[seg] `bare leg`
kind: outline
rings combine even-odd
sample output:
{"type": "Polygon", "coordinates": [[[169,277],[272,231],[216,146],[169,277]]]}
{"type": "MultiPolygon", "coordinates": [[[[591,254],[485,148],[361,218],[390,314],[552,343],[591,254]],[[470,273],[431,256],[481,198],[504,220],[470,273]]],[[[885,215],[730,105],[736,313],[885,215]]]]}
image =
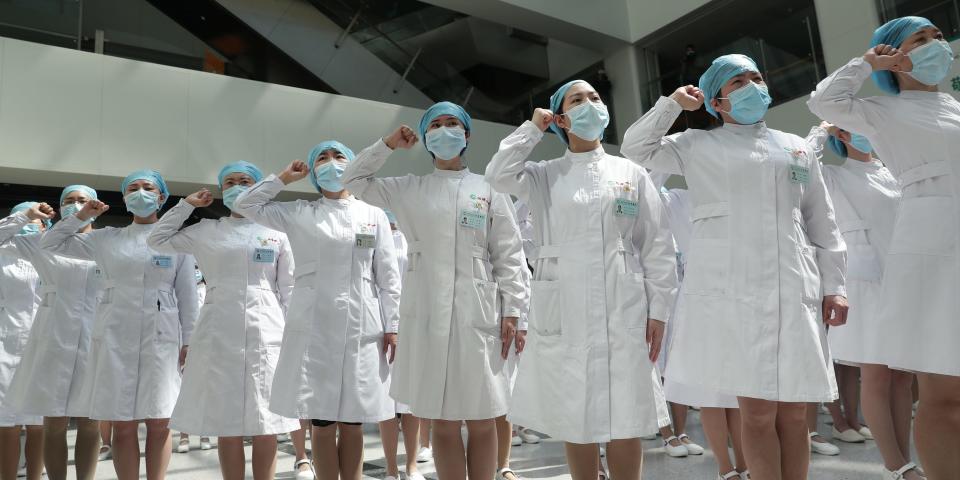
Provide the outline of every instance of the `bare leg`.
{"type": "Polygon", "coordinates": [[[743,436],[748,440],[744,443],[744,456],[750,467],[751,473],[754,478],[765,480],[781,480],[781,449],[777,429],[778,406],[776,402],[744,397],[737,397],[740,407],[743,436]]]}
{"type": "MultiPolygon", "coordinates": [[[[819,403],[806,403],[805,412],[805,423],[808,433],[818,432],[818,415],[819,403]]],[[[840,423],[845,424],[838,402],[832,402],[826,406],[831,412],[832,418],[838,418],[840,423]],[[835,409],[837,413],[833,413],[835,409]]],[[[830,443],[825,438],[818,434],[808,439],[808,441],[815,441],[821,443],[830,443]]],[[[835,427],[840,428],[835,422],[835,427]]],[[[844,426],[844,430],[850,427],[844,426]]],[[[808,447],[809,450],[809,442],[808,447]]]]}
{"type": "Polygon", "coordinates": [[[431,444],[431,435],[432,421],[429,419],[420,419],[420,448],[430,448],[431,444]]]}
{"type": "Polygon", "coordinates": [[[920,389],[920,402],[916,417],[916,428],[915,435],[918,454],[926,472],[931,480],[939,480],[956,479],[960,471],[960,432],[960,377],[927,373],[917,373],[920,389]]]}
{"type": "Polygon", "coordinates": [[[140,451],[138,435],[138,421],[112,421],[113,430],[112,433],[113,443],[112,448],[113,452],[112,456],[115,470],[117,474],[118,480],[135,480],[139,478],[140,451]]]}
{"type": "Polygon", "coordinates": [[[565,442],[565,452],[570,470],[570,474],[573,480],[597,480],[600,466],[599,460],[599,450],[597,444],[577,444],[565,442]]]}
{"type": "Polygon", "coordinates": [[[169,419],[147,419],[145,422],[147,428],[147,432],[145,448],[145,455],[147,475],[147,480],[164,480],[172,452],[171,447],[171,436],[169,428],[169,419]]]}
{"type": "Polygon", "coordinates": [[[386,473],[388,476],[399,477],[399,472],[397,458],[399,430],[399,420],[395,417],[385,421],[379,422],[379,426],[382,448],[384,453],[386,464],[386,473]]]}
{"type": "Polygon", "coordinates": [[[259,435],[253,437],[252,454],[252,467],[254,480],[272,480],[275,478],[277,453],[277,440],[276,435],[259,435]]]}
{"type": "MultiPolygon", "coordinates": [[[[468,440],[466,448],[467,456],[467,469],[468,477],[472,479],[487,479],[494,478],[496,472],[498,445],[496,420],[492,418],[483,420],[470,420],[466,421],[468,440]]],[[[508,433],[512,430],[507,428],[508,433]]]]}
{"type": "Polygon", "coordinates": [[[740,410],[735,408],[725,409],[727,417],[727,424],[731,437],[731,441],[733,448],[736,467],[737,471],[742,472],[746,471],[748,467],[744,452],[742,438],[741,417],[740,410]]]}
{"type": "Polygon", "coordinates": [[[337,445],[337,423],[332,424],[324,427],[312,426],[311,439],[312,455],[317,477],[320,480],[339,480],[340,472],[340,468],[339,453],[337,445]]]}
{"type": "Polygon", "coordinates": [[[338,447],[341,478],[344,480],[361,480],[362,475],[363,453],[363,437],[361,425],[350,425],[339,423],[339,440],[338,447]]]}
{"type": "Polygon", "coordinates": [[[112,443],[112,422],[108,421],[100,421],[101,448],[101,452],[105,452],[111,449],[112,443]]]}
{"type": "Polygon", "coordinates": [[[807,404],[798,402],[777,402],[778,409],[776,423],[776,427],[780,443],[781,473],[783,480],[803,480],[807,478],[810,457],[808,431],[805,419],[807,410],[807,404]]]}
{"type": "Polygon", "coordinates": [[[100,439],[101,435],[99,421],[86,418],[77,418],[77,427],[76,440],[74,450],[76,475],[78,480],[93,480],[95,476],[98,460],[100,445],[100,439]]]}
{"type": "MultiPolygon", "coordinates": [[[[907,407],[906,418],[905,440],[907,444],[906,451],[902,446],[895,422],[894,402],[893,398],[897,395],[893,381],[894,372],[884,365],[870,364],[862,364],[861,371],[863,381],[862,390],[863,412],[866,419],[869,423],[877,446],[880,452],[887,470],[895,471],[904,465],[909,461],[909,456],[904,457],[904,451],[909,452],[909,429],[912,400],[910,393],[910,386],[912,382],[912,375],[906,374],[907,382],[901,384],[906,389],[901,389],[900,395],[902,399],[904,392],[907,407]]],[[[918,474],[911,472],[918,478],[918,474]]]]}
{"type": "MultiPolygon", "coordinates": [[[[290,433],[291,441],[295,451],[295,462],[308,459],[306,448],[306,435],[310,428],[309,420],[300,420],[301,428],[290,433]]],[[[304,464],[300,467],[294,470],[308,470],[311,466],[308,464],[304,464]]]]}
{"type": "Polygon", "coordinates": [[[684,434],[686,425],[689,408],[688,406],[671,402],[669,404],[673,421],[673,429],[675,434],[679,436],[684,434]]]}
{"type": "Polygon", "coordinates": [[[419,429],[422,423],[420,419],[411,414],[403,414],[401,418],[406,459],[406,473],[408,476],[418,471],[416,458],[418,450],[419,436],[419,429]]]}
{"type": "Polygon", "coordinates": [[[220,468],[223,480],[243,480],[245,475],[245,457],[243,440],[243,436],[234,436],[224,437],[218,437],[218,455],[220,464],[220,468]]]}
{"type": "Polygon", "coordinates": [[[0,480],[16,480],[18,471],[20,456],[20,436],[23,426],[14,426],[12,427],[0,427],[0,480]]]}
{"type": "MultiPolygon", "coordinates": [[[[513,428],[512,424],[507,420],[506,416],[496,417],[497,451],[497,470],[510,467],[510,455],[512,448],[511,439],[512,441],[513,428]]],[[[517,480],[515,478],[507,480],[517,480]]]]}
{"type": "Polygon", "coordinates": [[[67,476],[68,450],[67,441],[67,430],[69,421],[69,417],[44,417],[44,462],[47,471],[47,475],[50,480],[66,480],[67,476]]]}
{"type": "MultiPolygon", "coordinates": [[[[465,449],[460,431],[461,421],[432,420],[433,434],[436,440],[434,444],[434,461],[439,479],[444,480],[465,480],[467,466],[465,449]]],[[[495,465],[495,459],[490,459],[490,466],[495,465]]]]}
{"type": "Polygon", "coordinates": [[[911,429],[913,421],[913,409],[912,388],[915,378],[914,374],[907,372],[895,370],[891,370],[891,409],[896,440],[901,453],[906,461],[910,461],[911,456],[910,443],[911,429]]]}
{"type": "Polygon", "coordinates": [[[844,417],[847,424],[854,430],[859,431],[862,427],[859,419],[861,395],[860,394],[860,368],[854,366],[835,364],[836,372],[842,372],[843,383],[839,385],[840,391],[840,400],[842,401],[844,417]]]}
{"type": "Polygon", "coordinates": [[[26,430],[25,457],[26,459],[26,476],[27,480],[41,480],[44,468],[43,461],[43,435],[44,427],[41,425],[27,425],[26,430]]]}
{"type": "Polygon", "coordinates": [[[723,475],[735,469],[734,465],[731,462],[729,454],[728,439],[730,432],[727,422],[727,417],[725,409],[704,407],[700,412],[701,423],[708,443],[715,456],[717,462],[719,475],[723,475]]]}
{"type": "Polygon", "coordinates": [[[633,438],[631,439],[620,439],[611,441],[607,445],[607,459],[611,477],[618,480],[640,480],[641,476],[643,460],[643,455],[642,442],[640,438],[633,438]]]}

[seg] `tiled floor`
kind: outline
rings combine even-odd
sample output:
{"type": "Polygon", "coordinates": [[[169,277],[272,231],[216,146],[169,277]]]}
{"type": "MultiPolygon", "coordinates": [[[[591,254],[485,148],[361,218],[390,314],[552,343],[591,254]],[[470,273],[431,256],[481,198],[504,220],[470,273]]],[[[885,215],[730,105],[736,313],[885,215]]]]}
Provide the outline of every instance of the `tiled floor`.
{"type": "MultiPolygon", "coordinates": [[[[882,479],[879,454],[873,442],[862,444],[840,444],[841,454],[835,457],[813,456],[809,479],[850,480],[877,480],[882,479]]],[[[711,450],[699,457],[671,458],[664,453],[660,441],[646,441],[643,479],[693,479],[712,480],[717,478],[711,450]]],[[[529,479],[570,479],[565,462],[562,443],[548,439],[537,445],[526,445],[513,449],[512,466],[522,477],[529,479]]],[[[194,450],[186,454],[173,454],[167,478],[171,480],[211,480],[220,478],[216,449],[205,451],[198,450],[198,438],[192,436],[194,450]]],[[[365,438],[365,475],[371,478],[383,478],[383,456],[376,428],[367,428],[365,438]]],[[[293,451],[290,443],[280,445],[277,479],[292,479],[293,451]]],[[[688,433],[697,443],[706,446],[696,411],[690,413],[688,433]]],[[[96,479],[116,479],[112,465],[109,461],[101,464],[96,479]]],[[[421,471],[430,479],[436,478],[432,463],[421,464],[421,471]]],[[[828,432],[830,426],[821,426],[821,431],[828,432]]],[[[250,454],[248,445],[247,450],[248,464],[250,454]]],[[[248,465],[248,479],[252,477],[248,465]]]]}

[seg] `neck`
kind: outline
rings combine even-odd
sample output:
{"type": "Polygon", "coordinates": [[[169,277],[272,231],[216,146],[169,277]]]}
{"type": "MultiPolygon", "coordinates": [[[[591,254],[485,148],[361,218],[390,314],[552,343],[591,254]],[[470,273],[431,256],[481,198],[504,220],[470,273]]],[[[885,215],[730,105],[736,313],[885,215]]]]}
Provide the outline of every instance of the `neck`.
{"type": "Polygon", "coordinates": [[[939,90],[937,85],[927,85],[920,82],[908,74],[902,73],[897,75],[897,82],[901,91],[919,91],[936,92],[939,90]]]}
{"type": "Polygon", "coordinates": [[[325,190],[321,190],[322,195],[326,198],[331,199],[345,199],[349,198],[350,193],[345,189],[338,192],[330,192],[325,190]]]}
{"type": "Polygon", "coordinates": [[[88,233],[92,231],[93,230],[93,226],[92,224],[88,224],[78,230],[78,233],[88,233]]]}
{"type": "Polygon", "coordinates": [[[569,150],[574,153],[580,153],[589,152],[595,150],[601,146],[601,140],[597,139],[590,141],[582,139],[573,134],[568,131],[567,134],[569,144],[568,145],[569,150]]]}
{"type": "Polygon", "coordinates": [[[147,217],[141,217],[134,215],[133,219],[133,223],[138,224],[152,224],[158,222],[158,215],[155,211],[151,216],[147,217]]]}
{"type": "Polygon", "coordinates": [[[444,170],[458,171],[464,168],[461,161],[461,157],[459,156],[449,160],[443,160],[436,157],[434,162],[437,169],[444,170]]]}
{"type": "Polygon", "coordinates": [[[848,158],[858,161],[868,163],[873,160],[872,156],[868,153],[862,152],[852,148],[848,146],[847,150],[848,158]]]}

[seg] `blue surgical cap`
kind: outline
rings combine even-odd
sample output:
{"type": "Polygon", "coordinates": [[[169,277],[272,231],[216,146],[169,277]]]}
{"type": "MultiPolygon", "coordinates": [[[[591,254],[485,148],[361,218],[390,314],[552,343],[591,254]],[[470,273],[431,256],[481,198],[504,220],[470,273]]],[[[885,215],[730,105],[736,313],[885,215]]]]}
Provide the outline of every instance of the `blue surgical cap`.
{"type": "Polygon", "coordinates": [[[708,112],[715,117],[719,118],[718,114],[711,105],[711,101],[718,96],[722,86],[732,78],[738,75],[748,72],[759,72],[757,65],[750,57],[740,54],[728,54],[716,58],[699,79],[699,88],[702,92],[704,96],[704,104],[708,112]]]}
{"type": "Polygon", "coordinates": [[[75,191],[79,191],[83,193],[91,199],[98,199],[97,192],[93,189],[85,185],[71,185],[64,188],[60,197],[60,204],[62,205],[65,199],[70,193],[75,191]]]}
{"type": "MultiPolygon", "coordinates": [[[[419,134],[421,139],[425,138],[426,133],[431,122],[438,117],[445,115],[451,115],[459,119],[463,125],[466,132],[471,132],[471,118],[467,112],[459,105],[447,101],[443,101],[435,104],[426,110],[419,123],[419,134]]],[[[426,149],[426,142],[424,139],[423,143],[426,149]]]]}
{"type": "MultiPolygon", "coordinates": [[[[876,29],[871,40],[870,48],[882,44],[900,48],[906,38],[923,28],[935,26],[928,19],[916,16],[907,16],[894,19],[876,29]]],[[[872,72],[872,80],[882,90],[888,93],[896,95],[900,92],[899,86],[893,73],[887,70],[872,72]]]]}
{"type": "Polygon", "coordinates": [[[828,145],[836,154],[842,158],[846,158],[848,155],[846,145],[837,137],[831,135],[828,140],[828,145]]]}
{"type": "MultiPolygon", "coordinates": [[[[22,212],[28,210],[34,206],[38,204],[38,202],[30,201],[25,201],[14,206],[11,210],[11,215],[22,212]]],[[[51,220],[46,219],[42,221],[47,228],[51,228],[52,224],[51,220]]]]}
{"type": "Polygon", "coordinates": [[[150,169],[146,169],[136,171],[130,174],[122,181],[121,188],[121,194],[126,195],[126,191],[129,184],[138,180],[145,180],[153,184],[160,192],[164,197],[163,202],[158,205],[161,209],[169,198],[169,191],[160,173],[155,170],[150,169]]]}
{"type": "MultiPolygon", "coordinates": [[[[578,79],[567,82],[561,86],[550,98],[550,110],[555,114],[559,114],[562,107],[566,92],[568,91],[571,86],[577,83],[587,83],[586,81],[578,79]]],[[[554,133],[566,144],[568,143],[567,133],[555,123],[551,123],[549,126],[550,130],[554,133]]]]}
{"type": "Polygon", "coordinates": [[[232,173],[240,173],[245,174],[252,178],[254,182],[259,182],[263,177],[261,170],[253,164],[245,161],[238,161],[225,165],[220,171],[218,175],[218,183],[222,190],[224,180],[226,176],[232,173]]]}
{"type": "Polygon", "coordinates": [[[319,192],[321,187],[317,181],[314,169],[315,163],[318,157],[324,152],[331,149],[335,150],[343,154],[350,163],[356,158],[354,152],[342,143],[334,140],[328,140],[315,145],[308,154],[309,177],[312,183],[319,192]]]}

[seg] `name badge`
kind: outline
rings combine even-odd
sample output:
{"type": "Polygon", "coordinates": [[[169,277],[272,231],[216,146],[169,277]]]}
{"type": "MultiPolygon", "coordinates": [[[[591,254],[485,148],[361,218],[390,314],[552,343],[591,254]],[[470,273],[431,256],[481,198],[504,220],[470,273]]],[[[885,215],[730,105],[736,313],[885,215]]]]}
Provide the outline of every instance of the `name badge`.
{"type": "Polygon", "coordinates": [[[615,202],[615,209],[614,214],[620,216],[638,216],[638,202],[627,199],[621,198],[617,198],[615,202]]]}
{"type": "Polygon", "coordinates": [[[256,248],[253,257],[254,262],[259,263],[273,263],[276,255],[275,250],[266,248],[256,248]]]}
{"type": "Polygon", "coordinates": [[[790,167],[789,176],[791,183],[798,184],[809,184],[810,168],[799,165],[792,164],[790,167]]]}
{"type": "Polygon", "coordinates": [[[475,210],[461,209],[459,217],[459,226],[474,229],[484,229],[486,222],[486,216],[485,214],[475,210]]]}
{"type": "Polygon", "coordinates": [[[172,257],[163,255],[154,255],[152,258],[152,263],[154,267],[163,268],[168,268],[172,267],[172,257]]]}
{"type": "Polygon", "coordinates": [[[355,246],[359,248],[375,248],[376,244],[376,236],[371,234],[363,234],[357,233],[355,239],[355,246]]]}

